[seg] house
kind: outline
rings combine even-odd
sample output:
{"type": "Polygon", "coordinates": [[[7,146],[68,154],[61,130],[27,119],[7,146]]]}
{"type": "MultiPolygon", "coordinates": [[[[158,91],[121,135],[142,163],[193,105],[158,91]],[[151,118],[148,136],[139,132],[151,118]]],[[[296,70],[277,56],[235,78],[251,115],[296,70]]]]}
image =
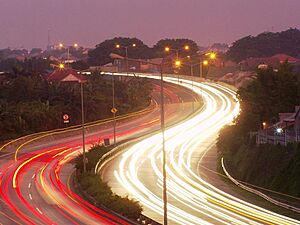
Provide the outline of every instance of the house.
{"type": "Polygon", "coordinates": [[[62,82],[66,81],[73,82],[84,82],[86,79],[81,73],[73,69],[69,68],[64,68],[66,69],[57,69],[48,75],[47,74],[46,80],[50,82],[62,82]]]}
{"type": "Polygon", "coordinates": [[[300,62],[300,59],[295,58],[290,56],[286,54],[277,54],[270,57],[258,57],[256,58],[252,57],[242,61],[239,63],[241,67],[242,70],[251,70],[255,69],[260,65],[266,65],[271,66],[274,68],[278,68],[280,64],[284,63],[286,61],[292,64],[295,64],[300,62]]]}
{"type": "Polygon", "coordinates": [[[275,144],[280,144],[285,145],[288,143],[296,142],[300,141],[300,106],[295,106],[295,111],[291,113],[279,113],[279,122],[271,126],[267,127],[266,128],[264,124],[264,129],[260,130],[257,132],[256,141],[257,144],[262,144],[266,143],[275,144]]]}

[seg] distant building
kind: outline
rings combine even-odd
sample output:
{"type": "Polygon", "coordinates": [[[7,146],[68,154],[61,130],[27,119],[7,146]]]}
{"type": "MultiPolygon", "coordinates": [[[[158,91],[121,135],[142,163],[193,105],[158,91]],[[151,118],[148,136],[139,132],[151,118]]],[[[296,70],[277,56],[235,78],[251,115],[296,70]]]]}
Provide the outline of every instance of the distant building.
{"type": "Polygon", "coordinates": [[[87,79],[77,71],[73,69],[67,68],[65,69],[57,69],[48,75],[47,74],[46,80],[50,82],[62,82],[66,81],[73,82],[71,81],[78,82],[83,82],[87,79]]]}
{"type": "Polygon", "coordinates": [[[254,58],[252,57],[247,59],[240,62],[241,69],[244,70],[251,70],[258,69],[256,68],[260,65],[264,65],[271,66],[274,68],[278,68],[280,64],[284,63],[286,61],[292,64],[295,64],[300,62],[300,59],[295,58],[285,54],[277,54],[271,57],[266,57],[254,58]]]}
{"type": "Polygon", "coordinates": [[[256,138],[256,142],[258,145],[267,143],[272,144],[277,144],[286,145],[289,143],[295,142],[299,142],[300,140],[300,106],[296,106],[294,112],[290,113],[279,113],[279,122],[273,125],[268,127],[264,125],[263,129],[258,131],[257,134],[256,138]]]}

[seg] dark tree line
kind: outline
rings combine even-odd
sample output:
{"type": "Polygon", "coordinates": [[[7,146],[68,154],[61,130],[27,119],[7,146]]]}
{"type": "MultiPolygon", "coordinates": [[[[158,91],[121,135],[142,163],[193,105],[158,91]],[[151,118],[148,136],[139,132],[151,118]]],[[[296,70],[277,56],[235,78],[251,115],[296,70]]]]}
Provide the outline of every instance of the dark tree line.
{"type": "MultiPolygon", "coordinates": [[[[167,46],[173,49],[178,49],[183,51],[179,51],[179,56],[184,57],[188,55],[195,55],[198,50],[197,44],[193,41],[188,39],[164,39],[157,42],[152,48],[147,46],[140,40],[136,38],[125,38],[119,37],[117,38],[109,39],[97,45],[95,49],[91,50],[89,53],[89,57],[88,61],[90,65],[103,65],[113,61],[110,57],[109,58],[110,53],[115,53],[125,57],[125,47],[128,47],[128,57],[138,59],[147,59],[152,58],[161,57],[166,54],[163,49],[167,46]],[[184,46],[187,45],[191,48],[187,51],[184,51],[184,46]],[[120,44],[120,48],[116,48],[116,44],[120,44]],[[135,46],[132,45],[135,44],[135,46]]],[[[170,54],[176,54],[173,50],[170,54]]]]}
{"type": "MultiPolygon", "coordinates": [[[[49,83],[42,77],[38,75],[24,76],[26,75],[19,75],[15,77],[8,77],[5,81],[0,84],[0,141],[29,133],[61,127],[63,126],[62,114],[66,113],[70,115],[70,125],[80,124],[81,114],[80,88],[79,84],[66,82],[49,83]]],[[[87,122],[112,116],[111,115],[112,101],[112,93],[111,78],[97,75],[91,75],[84,87],[85,113],[87,122]]],[[[150,101],[149,97],[152,87],[148,80],[142,79],[132,79],[126,83],[115,80],[116,100],[116,105],[119,114],[130,112],[146,106],[150,101]]]]}
{"type": "Polygon", "coordinates": [[[256,146],[255,141],[255,136],[251,136],[251,132],[254,132],[262,128],[262,122],[267,122],[268,125],[275,123],[279,120],[278,113],[283,112],[293,112],[296,105],[299,105],[300,99],[300,74],[294,73],[291,65],[287,63],[282,64],[277,73],[271,68],[264,70],[258,70],[256,79],[246,87],[240,89],[237,94],[240,102],[241,112],[237,118],[235,125],[227,126],[221,130],[217,144],[219,150],[220,156],[224,157],[227,165],[230,171],[235,178],[263,187],[286,193],[300,197],[300,180],[298,175],[300,171],[300,157],[299,152],[300,144],[289,144],[288,146],[272,145],[268,144],[256,146]]]}
{"type": "Polygon", "coordinates": [[[292,29],[292,28],[285,31],[275,33],[269,32],[265,32],[260,34],[255,37],[249,36],[242,38],[234,42],[227,53],[227,57],[237,62],[239,62],[250,57],[263,57],[272,56],[279,53],[284,53],[294,57],[300,57],[300,31],[297,29],[292,29]]]}

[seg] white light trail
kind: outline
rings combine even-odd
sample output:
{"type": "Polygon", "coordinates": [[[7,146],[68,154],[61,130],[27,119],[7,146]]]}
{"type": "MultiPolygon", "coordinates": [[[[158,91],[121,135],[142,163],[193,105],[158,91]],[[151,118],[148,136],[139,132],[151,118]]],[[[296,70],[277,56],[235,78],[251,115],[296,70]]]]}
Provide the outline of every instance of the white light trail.
{"type": "MultiPolygon", "coordinates": [[[[202,110],[197,113],[192,117],[170,128],[165,131],[165,147],[167,155],[167,173],[168,195],[169,199],[168,206],[168,217],[172,224],[176,223],[181,224],[235,224],[239,225],[254,224],[269,224],[292,225],[300,224],[299,221],[275,213],[241,200],[218,189],[207,182],[197,175],[197,168],[198,162],[203,154],[214,144],[219,131],[223,126],[232,122],[233,118],[237,116],[239,112],[239,103],[235,96],[235,92],[221,85],[212,83],[199,83],[181,79],[181,85],[190,89],[202,96],[205,104],[202,110]]],[[[115,176],[118,182],[128,191],[130,195],[138,199],[145,208],[163,216],[162,185],[162,170],[161,133],[157,133],[137,143],[128,149],[122,156],[118,169],[114,171],[115,176]],[[146,174],[142,171],[146,168],[152,174],[146,174]]],[[[165,77],[165,81],[177,84],[177,78],[165,77]]],[[[150,78],[159,79],[156,75],[150,78]]]]}

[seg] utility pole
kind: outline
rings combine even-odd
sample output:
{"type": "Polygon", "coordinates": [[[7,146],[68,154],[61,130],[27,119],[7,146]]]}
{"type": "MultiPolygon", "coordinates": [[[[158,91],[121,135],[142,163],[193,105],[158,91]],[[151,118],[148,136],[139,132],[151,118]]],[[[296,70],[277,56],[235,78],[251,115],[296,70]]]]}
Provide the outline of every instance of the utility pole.
{"type": "Polygon", "coordinates": [[[85,125],[84,110],[84,99],[83,94],[84,96],[83,87],[83,81],[80,81],[81,95],[81,107],[82,123],[82,137],[83,153],[83,169],[85,174],[86,172],[86,156],[85,152],[86,154],[85,147],[85,127],[84,123],[85,125]]]}
{"type": "Polygon", "coordinates": [[[166,159],[165,140],[165,134],[164,107],[164,96],[163,77],[163,65],[160,65],[160,70],[161,80],[160,84],[161,92],[161,124],[162,140],[162,144],[163,162],[163,193],[164,219],[164,225],[167,225],[168,221],[167,216],[167,191],[166,172],[166,159]]]}

